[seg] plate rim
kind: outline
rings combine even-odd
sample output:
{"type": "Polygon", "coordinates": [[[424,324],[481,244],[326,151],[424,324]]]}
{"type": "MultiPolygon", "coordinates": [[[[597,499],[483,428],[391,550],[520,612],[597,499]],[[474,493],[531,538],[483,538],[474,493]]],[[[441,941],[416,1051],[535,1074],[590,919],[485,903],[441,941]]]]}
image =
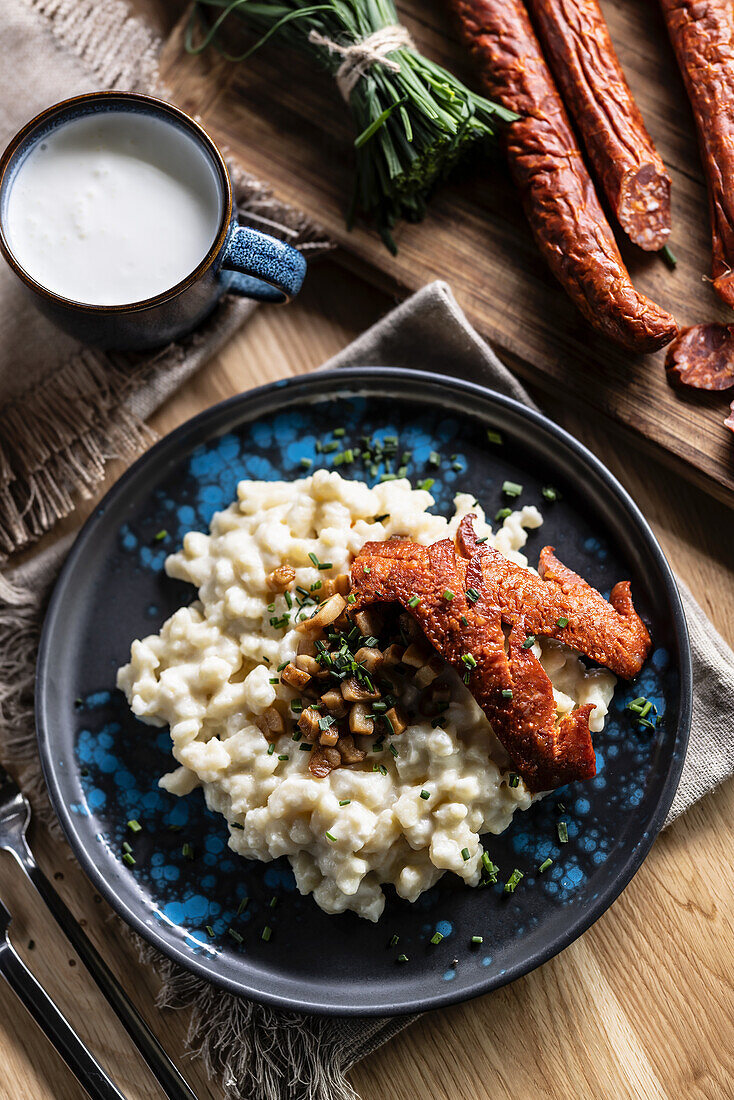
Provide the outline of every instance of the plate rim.
{"type": "Polygon", "coordinates": [[[464,1002],[500,988],[533,971],[566,949],[607,911],[638,872],[662,827],[679,784],[688,745],[692,713],[692,658],[689,632],[680,593],[668,560],[643,513],[613,473],[586,446],[545,414],[489,387],[436,372],[403,367],[356,365],[292,376],[248,389],[205,408],[165,435],[133,462],[109,489],[78,532],[53,589],[44,618],[36,668],[34,705],[39,757],[53,809],[77,861],[92,884],[125,923],[168,958],[202,979],[228,992],[277,1009],[330,1017],[402,1016],[464,1002]],[[667,774],[641,836],[630,849],[610,887],[599,894],[567,929],[523,962],[510,966],[504,973],[480,978],[464,989],[439,991],[435,996],[365,1005],[338,1004],[290,997],[232,980],[174,941],[165,939],[116,893],[77,836],[71,812],[64,801],[50,749],[49,729],[54,725],[46,710],[55,622],[67,587],[75,572],[76,562],[103,516],[143,467],[177,443],[179,439],[234,407],[248,405],[290,388],[320,388],[331,380],[337,389],[398,379],[465,394],[515,412],[571,449],[586,467],[591,469],[624,509],[655,560],[663,582],[680,656],[679,712],[667,774]]]}

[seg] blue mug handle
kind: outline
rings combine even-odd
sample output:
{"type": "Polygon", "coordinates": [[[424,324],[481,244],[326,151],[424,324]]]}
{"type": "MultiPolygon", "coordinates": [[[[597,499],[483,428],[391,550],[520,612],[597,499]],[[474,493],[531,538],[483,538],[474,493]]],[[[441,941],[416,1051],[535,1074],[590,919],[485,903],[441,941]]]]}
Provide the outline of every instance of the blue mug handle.
{"type": "Polygon", "coordinates": [[[271,236],[241,225],[234,225],[224,250],[220,270],[227,273],[224,277],[225,287],[228,292],[264,302],[281,303],[290,301],[300,290],[306,271],[306,262],[301,253],[291,246],[271,236]]]}

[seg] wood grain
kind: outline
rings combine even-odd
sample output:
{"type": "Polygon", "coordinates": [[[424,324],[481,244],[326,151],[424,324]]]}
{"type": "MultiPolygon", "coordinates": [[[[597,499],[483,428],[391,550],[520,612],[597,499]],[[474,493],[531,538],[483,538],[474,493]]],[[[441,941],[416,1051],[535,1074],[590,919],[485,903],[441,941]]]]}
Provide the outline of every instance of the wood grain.
{"type": "MultiPolygon", "coordinates": [[[[734,1073],[734,876],[730,873],[734,840],[734,784],[730,783],[697,805],[659,838],[639,873],[614,905],[584,936],[560,956],[512,986],[465,1005],[430,1014],[354,1069],[352,1079],[365,1100],[552,1100],[727,1100],[734,1073]]],[[[189,382],[153,419],[158,432],[166,432],[210,404],[262,382],[311,370],[384,312],[393,302],[329,261],[312,270],[300,299],[286,310],[262,309],[214,361],[189,382]]],[[[687,582],[730,644],[734,641],[734,514],[720,503],[672,477],[666,469],[566,405],[558,399],[545,407],[614,469],[649,518],[677,574],[687,582]]],[[[6,855],[0,854],[0,894],[14,914],[11,936],[33,968],[83,1032],[131,1100],[156,1100],[160,1096],[112,1015],[59,934],[6,855]]],[[[180,1060],[201,1100],[222,1100],[221,1089],[204,1081],[201,1066],[184,1055],[187,1014],[154,1009],[155,974],[139,967],[129,941],[59,841],[34,828],[32,847],[59,889],[172,1054],[180,1060]]],[[[0,983],[0,1099],[5,1100],[83,1100],[83,1094],[8,990],[0,983]]]]}
{"type": "MultiPolygon", "coordinates": [[[[346,112],[330,79],[301,57],[268,46],[243,64],[233,65],[210,52],[196,58],[186,54],[181,44],[186,15],[168,40],[161,69],[174,100],[201,119],[252,173],[271,182],[278,195],[314,216],[340,245],[339,261],[377,285],[402,294],[438,277],[447,279],[470,318],[521,375],[550,394],[559,392],[584,415],[608,418],[719,498],[734,502],[734,435],[722,426],[728,405],[725,395],[680,394],[670,388],[664,377],[663,354],[636,357],[607,342],[585,323],[550,274],[535,247],[504,165],[496,155],[465,169],[463,177],[440,187],[424,223],[397,229],[398,256],[391,257],[375,234],[361,228],[345,232],[343,213],[351,191],[351,134],[346,112]]],[[[673,180],[673,249],[680,263],[673,273],[658,259],[621,240],[621,249],[637,286],[686,324],[732,317],[709,287],[710,241],[705,191],[691,115],[657,5],[633,0],[606,0],[603,6],[625,72],[673,180]]],[[[404,0],[397,7],[422,50],[472,81],[442,0],[404,0]]]]}

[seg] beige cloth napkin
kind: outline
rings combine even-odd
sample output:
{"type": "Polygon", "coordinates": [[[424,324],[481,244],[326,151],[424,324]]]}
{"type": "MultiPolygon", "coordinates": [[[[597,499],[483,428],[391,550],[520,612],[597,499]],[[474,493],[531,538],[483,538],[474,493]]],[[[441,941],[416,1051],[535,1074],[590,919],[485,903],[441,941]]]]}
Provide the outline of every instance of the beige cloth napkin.
{"type": "MultiPolygon", "coordinates": [[[[345,1076],[350,1067],[409,1023],[410,1019],[326,1019],[278,1012],[226,995],[144,948],[141,955],[155,964],[163,976],[162,1005],[193,1008],[190,1036],[193,1049],[203,1056],[210,1071],[223,1079],[228,1096],[268,1100],[346,1100],[353,1096],[345,1076]]],[[[446,284],[436,282],[419,291],[323,366],[328,369],[353,365],[415,366],[463,377],[530,404],[528,395],[466,320],[446,284]]],[[[32,685],[43,595],[48,591],[69,546],[55,548],[14,573],[0,592],[0,728],[4,752],[25,768],[24,784],[32,790],[39,785],[33,726],[32,685]]],[[[666,824],[734,772],[734,655],[687,591],[681,588],[691,635],[694,675],[693,725],[683,776],[666,824]]]]}
{"type": "MultiPolygon", "coordinates": [[[[109,355],[90,351],[40,316],[31,297],[4,262],[0,262],[0,560],[34,541],[72,508],[79,496],[89,496],[104,475],[105,462],[114,455],[130,457],[152,438],[143,423],[154,409],[221,346],[256,306],[246,299],[226,298],[196,334],[155,353],[109,355]]],[[[0,150],[26,121],[54,102],[95,89],[111,87],[165,95],[157,80],[156,62],[161,41],[118,0],[3,0],[0,9],[3,63],[0,67],[0,150]]],[[[323,235],[301,215],[273,199],[266,186],[241,171],[232,172],[241,220],[287,239],[311,255],[324,249],[323,235]]]]}

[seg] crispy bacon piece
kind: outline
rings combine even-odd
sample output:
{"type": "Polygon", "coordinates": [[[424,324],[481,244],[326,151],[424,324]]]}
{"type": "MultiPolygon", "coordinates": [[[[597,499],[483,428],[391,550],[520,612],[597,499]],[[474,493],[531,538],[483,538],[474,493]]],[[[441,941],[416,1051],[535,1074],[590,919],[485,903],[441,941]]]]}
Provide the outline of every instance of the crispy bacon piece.
{"type": "Polygon", "coordinates": [[[509,562],[495,551],[477,544],[470,515],[461,522],[457,548],[447,539],[427,547],[404,541],[366,544],[352,565],[352,583],[357,609],[377,602],[397,602],[410,612],[439,653],[461,673],[470,672],[469,688],[486,714],[496,734],[532,791],[547,790],[596,773],[589,724],[592,705],[581,706],[557,723],[551,682],[527,642],[528,634],[556,637],[626,677],[637,673],[649,648],[649,635],[633,608],[627,581],[616,585],[610,603],[556,559],[550,547],[540,554],[544,580],[509,562]],[[558,626],[558,618],[570,620],[567,628],[558,626]],[[454,596],[448,601],[444,594],[448,588],[454,596]]]}

